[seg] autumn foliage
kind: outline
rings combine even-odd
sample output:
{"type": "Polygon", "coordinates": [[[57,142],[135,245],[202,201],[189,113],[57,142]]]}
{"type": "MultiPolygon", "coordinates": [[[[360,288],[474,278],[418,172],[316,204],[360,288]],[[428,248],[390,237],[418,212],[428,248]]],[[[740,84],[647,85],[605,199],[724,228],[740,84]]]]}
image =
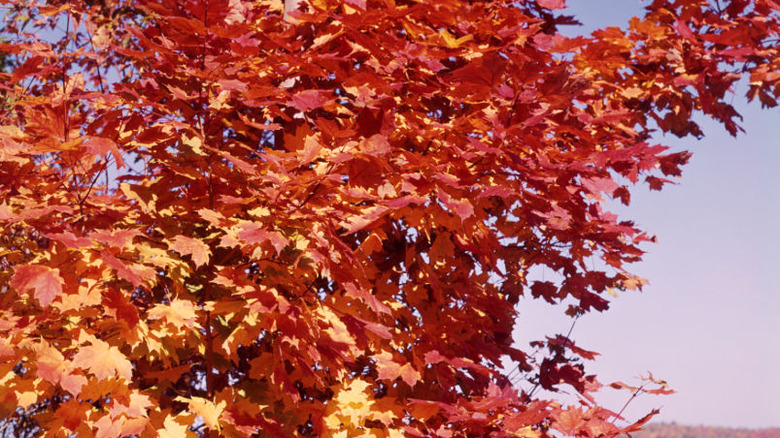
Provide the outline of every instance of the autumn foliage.
{"type": "Polygon", "coordinates": [[[286,16],[280,0],[104,0],[50,1],[6,0],[1,49],[8,64],[0,83],[0,415],[3,434],[89,437],[410,436],[610,436],[639,427],[594,404],[591,394],[602,385],[583,366],[593,355],[564,336],[552,336],[529,346],[514,346],[511,337],[521,295],[556,303],[571,316],[608,309],[608,293],[640,287],[645,282],[625,269],[643,254],[638,244],[652,238],[606,209],[608,198],[629,203],[632,186],[643,183],[660,190],[690,157],[650,141],[653,132],[701,136],[692,114],[710,115],[735,135],[740,129],[729,91],[742,76],[749,82],[747,97],[773,107],[780,95],[779,6],[774,0],[656,0],[626,27],[601,29],[589,37],[566,38],[557,31],[573,22],[562,0],[517,1],[413,0],[305,0],[286,16]],[[536,389],[575,391],[582,403],[573,407],[540,397],[536,389]],[[507,377],[506,363],[524,373],[533,390],[520,391],[507,377]],[[560,280],[536,276],[541,269],[557,273],[560,280]]]}

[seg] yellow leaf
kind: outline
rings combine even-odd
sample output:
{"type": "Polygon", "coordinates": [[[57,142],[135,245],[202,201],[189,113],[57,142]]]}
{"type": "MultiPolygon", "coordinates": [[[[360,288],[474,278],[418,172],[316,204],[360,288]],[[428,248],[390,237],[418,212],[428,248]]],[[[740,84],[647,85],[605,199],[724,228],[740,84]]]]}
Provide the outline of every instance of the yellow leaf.
{"type": "Polygon", "coordinates": [[[356,343],[352,335],[349,331],[345,323],[341,321],[341,319],[327,307],[320,307],[317,311],[321,317],[331,325],[331,327],[324,329],[323,333],[327,334],[331,339],[334,342],[347,345],[350,350],[356,348],[356,343]]]}
{"type": "Polygon", "coordinates": [[[369,389],[371,385],[367,382],[361,379],[358,379],[343,383],[338,388],[334,389],[335,395],[334,403],[328,405],[324,421],[327,428],[334,429],[338,428],[341,423],[349,428],[354,427],[361,426],[364,419],[368,418],[372,412],[372,407],[374,404],[373,396],[369,397],[369,389]]]}
{"type": "Polygon", "coordinates": [[[205,155],[205,154],[202,148],[203,142],[199,137],[195,136],[191,138],[184,136],[182,138],[182,144],[189,146],[195,154],[200,155],[205,155]]]}
{"type": "Polygon", "coordinates": [[[471,35],[466,35],[460,38],[455,38],[446,30],[442,29],[439,33],[446,45],[450,48],[456,48],[460,47],[464,43],[469,41],[474,37],[471,35]]]}
{"type": "Polygon", "coordinates": [[[16,400],[17,405],[23,409],[25,409],[31,405],[37,402],[38,396],[35,391],[26,391],[22,392],[16,392],[16,400]]]}
{"type": "Polygon", "coordinates": [[[120,183],[119,187],[122,192],[128,199],[137,201],[144,212],[154,211],[156,208],[155,204],[158,197],[157,194],[148,188],[138,185],[131,185],[127,183],[120,183]]]}
{"type": "Polygon", "coordinates": [[[163,429],[157,429],[157,434],[158,438],[179,438],[195,436],[192,432],[188,430],[188,425],[182,424],[176,419],[180,416],[175,417],[168,415],[164,421],[163,429]]]}
{"type": "Polygon", "coordinates": [[[176,398],[176,401],[184,402],[188,403],[188,410],[193,414],[201,417],[203,420],[206,426],[213,430],[220,430],[219,419],[227,404],[225,400],[222,401],[217,404],[204,398],[198,397],[185,398],[180,396],[176,398]]]}
{"type": "Polygon", "coordinates": [[[644,93],[641,89],[634,87],[630,88],[627,88],[623,90],[622,90],[621,94],[627,98],[635,98],[640,96],[644,93]]]}
{"type": "Polygon", "coordinates": [[[145,244],[139,244],[134,247],[139,254],[143,262],[147,263],[159,268],[166,268],[174,266],[182,263],[168,256],[168,252],[160,248],[153,248],[145,244]]]}
{"type": "Polygon", "coordinates": [[[261,206],[255,208],[248,211],[249,214],[254,217],[259,219],[260,218],[266,217],[270,215],[270,209],[266,207],[261,206]]]}
{"type": "Polygon", "coordinates": [[[176,298],[172,300],[169,305],[162,304],[158,304],[150,310],[147,315],[149,320],[159,320],[164,319],[167,323],[171,324],[178,329],[185,327],[190,328],[199,328],[200,326],[197,322],[197,315],[195,305],[189,301],[176,298]]]}

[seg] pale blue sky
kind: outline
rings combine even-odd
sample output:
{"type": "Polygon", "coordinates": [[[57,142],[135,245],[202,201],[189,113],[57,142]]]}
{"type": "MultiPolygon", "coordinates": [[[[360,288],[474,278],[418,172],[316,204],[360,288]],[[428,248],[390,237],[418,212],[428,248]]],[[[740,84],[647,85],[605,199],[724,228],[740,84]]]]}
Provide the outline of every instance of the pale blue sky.
{"type": "MultiPolygon", "coordinates": [[[[745,105],[742,98],[735,98],[747,132],[735,139],[714,123],[704,123],[706,137],[700,141],[669,136],[656,138],[656,142],[695,152],[678,185],[666,187],[662,192],[649,192],[642,187],[633,193],[631,207],[616,209],[625,219],[632,219],[659,238],[657,244],[643,246],[647,253],[644,261],[632,269],[651,281],[642,293],[626,293],[613,302],[610,312],[588,315],[578,321],[572,336],[579,346],[603,353],[588,369],[597,373],[603,382],[620,381],[636,383],[635,377],[649,370],[669,382],[678,394],[663,397],[644,395],[633,401],[624,414],[630,419],[639,418],[653,408],[662,408],[656,421],[736,427],[780,427],[780,108],[761,110],[758,104],[745,105]]],[[[629,17],[642,12],[642,2],[638,0],[569,0],[570,11],[583,21],[587,30],[606,25],[625,25],[629,17]]],[[[516,339],[521,342],[568,329],[571,321],[543,303],[523,302],[516,339]]],[[[629,397],[629,393],[604,390],[600,401],[617,412],[629,397]]],[[[744,95],[744,84],[736,92],[744,95]]]]}

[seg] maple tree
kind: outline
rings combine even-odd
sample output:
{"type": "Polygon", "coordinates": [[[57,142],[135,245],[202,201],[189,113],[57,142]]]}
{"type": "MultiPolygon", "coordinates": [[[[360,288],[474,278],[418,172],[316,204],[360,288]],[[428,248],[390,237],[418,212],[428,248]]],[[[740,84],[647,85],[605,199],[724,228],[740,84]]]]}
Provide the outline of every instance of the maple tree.
{"type": "Polygon", "coordinates": [[[626,270],[643,255],[638,245],[652,237],[605,209],[609,197],[629,205],[632,186],[643,181],[660,190],[691,156],[650,142],[653,131],[702,136],[691,115],[703,112],[737,134],[739,116],[730,103],[730,87],[743,76],[749,78],[748,98],[774,107],[780,94],[778,40],[780,6],[773,0],[655,0],[623,30],[614,26],[572,39],[559,34],[559,27],[574,23],[561,0],[516,1],[302,0],[286,12],[280,0],[4,1],[3,54],[13,67],[3,74],[0,137],[0,383],[2,429],[18,436],[364,436],[611,436],[638,429],[648,418],[620,427],[617,414],[598,406],[590,395],[602,385],[582,364],[595,356],[564,336],[552,336],[524,349],[513,345],[511,335],[521,295],[547,300],[573,317],[609,308],[605,294],[641,287],[645,281],[626,270]],[[555,391],[565,386],[579,394],[582,404],[570,407],[538,396],[536,388],[555,391]],[[514,388],[502,360],[525,373],[534,391],[514,388]],[[560,282],[533,276],[541,268],[560,274],[560,282]]]}

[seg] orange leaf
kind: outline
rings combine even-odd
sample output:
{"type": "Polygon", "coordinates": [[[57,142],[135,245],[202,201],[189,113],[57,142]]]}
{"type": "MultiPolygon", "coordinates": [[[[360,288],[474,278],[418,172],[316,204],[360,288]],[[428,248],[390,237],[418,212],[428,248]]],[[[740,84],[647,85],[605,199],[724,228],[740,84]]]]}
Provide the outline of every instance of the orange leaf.
{"type": "Polygon", "coordinates": [[[48,306],[54,299],[62,294],[62,287],[64,282],[59,274],[59,270],[55,268],[53,269],[43,265],[23,265],[14,268],[14,274],[9,285],[21,293],[34,289],[34,295],[39,301],[42,306],[48,306]]]}
{"type": "Polygon", "coordinates": [[[16,345],[6,338],[0,338],[0,358],[10,357],[14,356],[15,346],[16,345]]]}
{"type": "Polygon", "coordinates": [[[364,147],[364,151],[371,154],[376,155],[385,155],[390,153],[392,149],[391,146],[386,137],[380,134],[376,134],[365,140],[364,147]]]}
{"type": "Polygon", "coordinates": [[[582,415],[582,410],[578,408],[570,408],[570,409],[562,411],[555,416],[554,428],[566,435],[574,436],[577,432],[584,424],[585,420],[582,415]]]}
{"type": "Polygon", "coordinates": [[[474,209],[470,202],[466,199],[457,200],[452,198],[445,190],[439,188],[438,192],[439,198],[444,205],[459,216],[461,220],[465,220],[474,214],[474,209]]]}
{"type": "Polygon", "coordinates": [[[198,215],[205,220],[210,224],[216,227],[221,226],[221,221],[225,220],[224,216],[220,213],[216,211],[204,208],[197,210],[198,215]]]}
{"type": "Polygon", "coordinates": [[[173,244],[170,248],[184,255],[190,255],[196,266],[199,267],[209,262],[211,254],[210,248],[204,243],[202,241],[181,235],[172,238],[173,244]]]}
{"type": "Polygon", "coordinates": [[[136,230],[114,230],[110,231],[104,230],[99,230],[90,235],[91,238],[106,245],[118,248],[122,248],[132,243],[133,238],[141,234],[136,230]]]}
{"type": "Polygon", "coordinates": [[[56,417],[60,420],[65,427],[73,431],[86,420],[86,412],[84,408],[77,399],[71,399],[61,404],[60,404],[55,413],[56,417]]]}
{"type": "Polygon", "coordinates": [[[85,340],[92,345],[81,346],[78,352],[73,359],[73,366],[87,370],[101,380],[116,376],[121,377],[128,381],[132,380],[133,365],[118,348],[83,332],[80,337],[82,342],[85,340]]]}
{"type": "Polygon", "coordinates": [[[83,386],[87,383],[87,379],[83,376],[78,374],[71,374],[71,365],[69,361],[66,361],[61,352],[45,343],[36,347],[37,358],[36,362],[37,372],[37,376],[53,384],[58,384],[72,395],[77,396],[79,395],[83,386]]]}
{"type": "Polygon", "coordinates": [[[400,369],[399,375],[405,383],[406,382],[409,386],[414,386],[421,378],[421,374],[408,363],[405,363],[400,369]]]}
{"type": "Polygon", "coordinates": [[[117,398],[112,405],[110,411],[111,417],[116,417],[123,414],[129,418],[148,417],[148,409],[154,406],[149,396],[138,392],[131,392],[127,400],[126,398],[121,404],[117,398]]]}
{"type": "Polygon", "coordinates": [[[8,220],[13,218],[17,216],[16,215],[10,207],[6,203],[2,203],[1,205],[0,203],[0,220],[8,220]]]}
{"type": "Polygon", "coordinates": [[[121,435],[122,429],[122,425],[125,419],[124,417],[114,418],[108,415],[105,415],[93,423],[93,427],[98,429],[95,435],[95,438],[117,438],[121,435]]]}
{"type": "Polygon", "coordinates": [[[112,255],[107,250],[101,252],[101,259],[106,265],[116,271],[118,278],[124,279],[131,283],[135,287],[140,287],[143,283],[143,278],[131,269],[123,262],[112,255]]]}
{"type": "Polygon", "coordinates": [[[317,155],[322,148],[322,144],[316,135],[310,135],[305,138],[301,159],[300,159],[302,163],[307,164],[311,162],[317,155]]]}
{"type": "Polygon", "coordinates": [[[269,231],[257,224],[252,222],[248,222],[241,225],[242,231],[239,232],[238,237],[246,243],[248,244],[261,243],[266,241],[270,242],[278,254],[289,244],[289,240],[280,233],[276,231],[269,231]]]}
{"type": "Polygon", "coordinates": [[[80,394],[83,387],[88,383],[88,379],[84,376],[79,374],[63,374],[60,379],[60,386],[76,398],[80,394]]]}
{"type": "Polygon", "coordinates": [[[537,3],[542,7],[548,9],[555,10],[564,9],[566,8],[566,4],[565,0],[537,0],[537,3]]]}
{"type": "Polygon", "coordinates": [[[111,139],[100,137],[90,137],[84,144],[89,152],[93,154],[102,156],[108,153],[112,154],[116,162],[117,168],[124,168],[124,163],[121,154],[115,142],[111,139]]]}
{"type": "Polygon", "coordinates": [[[47,345],[44,345],[39,348],[38,347],[36,364],[37,368],[37,376],[55,384],[59,382],[61,376],[65,371],[66,367],[64,363],[65,359],[63,355],[57,350],[47,345]]]}
{"type": "Polygon", "coordinates": [[[377,362],[378,378],[393,381],[399,377],[410,386],[412,386],[420,380],[421,374],[408,363],[402,365],[394,361],[392,354],[386,351],[383,352],[373,357],[377,362]]]}

